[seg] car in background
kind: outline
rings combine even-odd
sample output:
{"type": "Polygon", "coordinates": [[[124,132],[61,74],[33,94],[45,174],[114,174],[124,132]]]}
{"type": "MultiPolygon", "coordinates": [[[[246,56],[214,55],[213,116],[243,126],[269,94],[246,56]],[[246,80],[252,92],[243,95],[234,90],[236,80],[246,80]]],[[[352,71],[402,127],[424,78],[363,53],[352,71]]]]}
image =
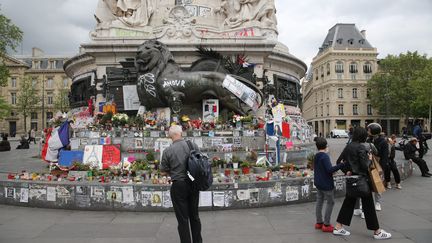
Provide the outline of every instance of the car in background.
{"type": "Polygon", "coordinates": [[[348,132],[346,130],[338,129],[335,129],[331,130],[331,137],[334,138],[349,138],[348,132]]]}

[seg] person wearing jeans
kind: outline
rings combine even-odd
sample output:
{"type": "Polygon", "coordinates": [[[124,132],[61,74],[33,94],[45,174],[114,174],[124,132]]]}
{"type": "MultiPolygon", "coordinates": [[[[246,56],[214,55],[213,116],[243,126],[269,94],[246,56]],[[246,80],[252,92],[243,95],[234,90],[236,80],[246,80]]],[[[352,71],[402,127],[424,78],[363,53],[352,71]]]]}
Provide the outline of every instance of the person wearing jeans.
{"type": "Polygon", "coordinates": [[[332,212],[334,205],[334,197],[335,193],[334,186],[333,173],[340,169],[344,166],[344,163],[341,163],[335,166],[332,166],[329,156],[326,152],[327,146],[327,142],[325,138],[321,137],[317,137],[315,141],[317,149],[319,150],[314,159],[314,183],[317,189],[316,216],[316,220],[315,229],[320,229],[324,232],[333,232],[333,227],[330,222],[332,212]],[[324,201],[326,201],[326,207],[325,211],[324,220],[323,219],[322,212],[324,201]]]}
{"type": "Polygon", "coordinates": [[[396,137],[397,136],[393,135],[388,139],[389,151],[389,170],[385,172],[385,177],[386,185],[387,189],[391,189],[391,172],[393,173],[397,189],[401,189],[402,188],[400,184],[401,180],[398,168],[396,163],[394,159],[395,159],[395,149],[396,137]]]}

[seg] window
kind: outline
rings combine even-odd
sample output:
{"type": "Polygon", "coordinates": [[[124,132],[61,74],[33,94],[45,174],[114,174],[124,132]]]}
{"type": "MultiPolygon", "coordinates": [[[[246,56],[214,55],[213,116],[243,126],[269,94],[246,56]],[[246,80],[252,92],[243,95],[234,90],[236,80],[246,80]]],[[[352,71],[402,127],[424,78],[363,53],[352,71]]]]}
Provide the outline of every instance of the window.
{"type": "Polygon", "coordinates": [[[325,92],[321,91],[321,101],[323,101],[324,97],[324,93],[325,92]]]}
{"type": "Polygon", "coordinates": [[[354,44],[354,39],[349,39],[348,42],[351,46],[352,45],[354,44]]]}
{"type": "Polygon", "coordinates": [[[321,116],[323,116],[323,106],[321,106],[321,116]]]}
{"type": "Polygon", "coordinates": [[[12,88],[16,88],[17,86],[17,82],[16,77],[12,77],[11,80],[11,86],[12,88]]]}
{"type": "Polygon", "coordinates": [[[338,73],[337,75],[337,79],[340,80],[344,79],[343,78],[343,74],[338,73]]]}
{"type": "Polygon", "coordinates": [[[34,69],[40,69],[40,61],[34,61],[34,66],[33,64],[34,69]]]}
{"type": "Polygon", "coordinates": [[[350,62],[349,71],[351,73],[357,73],[358,71],[357,67],[357,63],[353,62],[351,64],[350,62]]]}
{"type": "Polygon", "coordinates": [[[373,115],[372,112],[372,106],[373,105],[369,104],[367,106],[367,115],[373,115]]]}
{"type": "Polygon", "coordinates": [[[343,89],[342,88],[338,88],[338,98],[343,98],[343,89]]]}
{"type": "Polygon", "coordinates": [[[53,87],[53,79],[52,78],[48,78],[47,83],[47,87],[48,89],[52,89],[53,87]]]}
{"type": "Polygon", "coordinates": [[[326,69],[327,73],[327,76],[330,75],[330,63],[327,63],[327,69],[326,67],[327,71],[326,69]]]}
{"type": "Polygon", "coordinates": [[[318,93],[315,93],[315,101],[317,104],[318,100],[318,93]]]}
{"type": "Polygon", "coordinates": [[[344,105],[343,104],[339,104],[338,107],[339,116],[340,115],[344,115],[344,105]]]}
{"type": "Polygon", "coordinates": [[[53,113],[51,112],[47,112],[46,115],[46,120],[48,121],[53,118],[53,113]]]}
{"type": "Polygon", "coordinates": [[[326,95],[326,99],[329,100],[329,90],[327,88],[326,95]]]}
{"type": "Polygon", "coordinates": [[[358,106],[359,105],[355,104],[353,106],[353,115],[358,115],[358,106]]]}
{"type": "Polygon", "coordinates": [[[353,88],[352,91],[352,97],[354,98],[358,98],[358,95],[357,88],[353,88]]]}
{"type": "Polygon", "coordinates": [[[49,61],[49,69],[55,69],[55,62],[53,61],[49,61]]]}
{"type": "Polygon", "coordinates": [[[366,80],[370,80],[372,76],[373,75],[367,74],[366,73],[365,78],[366,80]]]}
{"type": "Polygon", "coordinates": [[[338,73],[344,73],[344,69],[343,64],[341,61],[338,61],[336,64],[335,68],[335,72],[338,73]]]}
{"type": "Polygon", "coordinates": [[[48,105],[52,105],[53,103],[53,98],[52,94],[48,94],[47,99],[47,103],[48,105]]]}
{"type": "Polygon", "coordinates": [[[327,116],[329,116],[329,105],[327,105],[327,116]]]}
{"type": "Polygon", "coordinates": [[[32,87],[36,87],[37,85],[37,80],[34,76],[32,79],[32,87]]]}
{"type": "Polygon", "coordinates": [[[315,116],[318,117],[318,109],[319,108],[315,107],[315,116]]]}
{"type": "Polygon", "coordinates": [[[351,78],[352,80],[356,80],[356,74],[351,74],[351,78]]]}
{"type": "Polygon", "coordinates": [[[32,112],[31,115],[31,119],[34,120],[38,118],[37,113],[36,112],[32,112]]]}
{"type": "Polygon", "coordinates": [[[363,67],[363,72],[367,74],[373,73],[372,72],[372,67],[371,63],[368,62],[364,64],[363,67]]]}
{"type": "Polygon", "coordinates": [[[324,77],[324,68],[322,65],[320,69],[321,71],[321,77],[324,77]]]}
{"type": "Polygon", "coordinates": [[[14,105],[17,103],[17,98],[16,93],[11,93],[11,104],[14,105]]]}
{"type": "Polygon", "coordinates": [[[35,122],[31,122],[31,129],[34,129],[35,131],[39,130],[36,128],[38,128],[37,124],[39,123],[35,122]]]}
{"type": "Polygon", "coordinates": [[[63,86],[64,88],[68,88],[69,87],[69,83],[67,78],[64,78],[63,81],[63,86]]]}
{"type": "Polygon", "coordinates": [[[319,70],[315,69],[315,80],[318,80],[318,71],[319,70]]]}
{"type": "Polygon", "coordinates": [[[368,100],[370,97],[370,93],[371,89],[369,87],[367,90],[367,96],[368,100]]]}

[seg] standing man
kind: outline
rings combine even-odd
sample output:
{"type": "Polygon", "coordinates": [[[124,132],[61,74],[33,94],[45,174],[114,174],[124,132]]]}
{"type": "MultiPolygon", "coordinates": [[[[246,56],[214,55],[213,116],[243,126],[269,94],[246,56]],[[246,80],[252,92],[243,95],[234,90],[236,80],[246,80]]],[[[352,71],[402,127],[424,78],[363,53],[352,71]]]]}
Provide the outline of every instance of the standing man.
{"type": "MultiPolygon", "coordinates": [[[[387,140],[382,132],[382,128],[380,124],[376,123],[372,123],[367,126],[367,129],[369,137],[369,138],[368,142],[372,142],[375,146],[378,151],[378,152],[377,156],[380,158],[379,163],[382,168],[384,175],[388,174],[389,176],[389,149],[388,145],[387,140]]],[[[375,207],[376,211],[381,211],[381,198],[383,196],[379,193],[374,193],[375,199],[375,207]]]]}
{"type": "MultiPolygon", "coordinates": [[[[169,136],[173,142],[171,146],[164,150],[161,162],[161,175],[163,176],[170,175],[172,181],[171,192],[171,198],[178,223],[178,230],[181,243],[202,243],[201,230],[201,224],[198,211],[199,197],[199,191],[192,188],[192,184],[187,175],[186,168],[190,152],[190,150],[186,141],[182,139],[182,128],[178,125],[172,125],[169,130],[169,136]]],[[[195,150],[199,151],[198,145],[192,143],[195,150]]]]}

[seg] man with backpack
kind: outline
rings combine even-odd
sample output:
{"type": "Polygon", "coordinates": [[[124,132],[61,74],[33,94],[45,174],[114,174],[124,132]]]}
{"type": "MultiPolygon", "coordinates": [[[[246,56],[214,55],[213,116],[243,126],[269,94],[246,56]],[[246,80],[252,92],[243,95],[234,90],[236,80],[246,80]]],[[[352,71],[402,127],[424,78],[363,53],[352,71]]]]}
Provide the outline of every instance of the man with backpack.
{"type": "Polygon", "coordinates": [[[192,147],[194,151],[199,151],[198,147],[195,143],[185,141],[182,137],[182,128],[178,125],[172,125],[169,130],[169,136],[173,142],[171,146],[164,150],[162,157],[160,170],[162,176],[170,175],[172,182],[170,194],[178,224],[178,230],[181,243],[202,243],[201,230],[201,224],[198,211],[199,199],[199,191],[194,187],[194,183],[190,175],[188,175],[188,163],[191,152],[188,143],[191,143],[192,147]]]}

